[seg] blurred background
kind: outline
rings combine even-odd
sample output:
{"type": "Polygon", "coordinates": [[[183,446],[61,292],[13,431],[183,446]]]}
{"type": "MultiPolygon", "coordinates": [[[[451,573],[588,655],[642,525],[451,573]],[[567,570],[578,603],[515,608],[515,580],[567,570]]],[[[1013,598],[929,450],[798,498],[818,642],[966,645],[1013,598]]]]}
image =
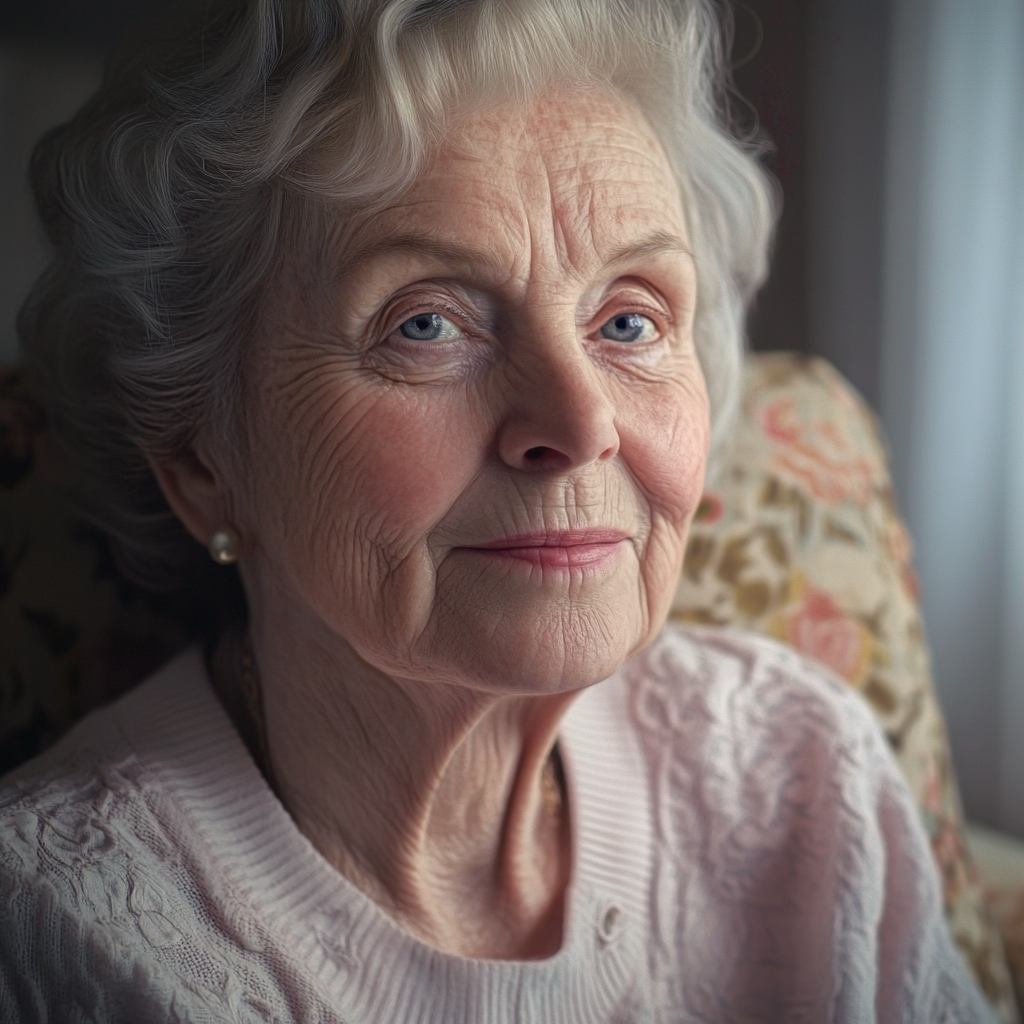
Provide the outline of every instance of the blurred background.
{"type": "MultiPolygon", "coordinates": [[[[752,315],[749,334],[756,349],[793,349],[823,355],[841,370],[876,409],[888,440],[899,498],[914,538],[937,686],[948,719],[956,764],[969,818],[1024,836],[1024,0],[738,0],[734,4],[735,117],[751,131],[762,130],[774,146],[765,160],[782,183],[785,201],[772,276],[752,315]]],[[[67,117],[98,83],[103,53],[124,29],[170,5],[173,0],[0,0],[0,367],[17,359],[13,318],[47,252],[33,216],[25,175],[29,151],[41,131],[67,117]]]]}

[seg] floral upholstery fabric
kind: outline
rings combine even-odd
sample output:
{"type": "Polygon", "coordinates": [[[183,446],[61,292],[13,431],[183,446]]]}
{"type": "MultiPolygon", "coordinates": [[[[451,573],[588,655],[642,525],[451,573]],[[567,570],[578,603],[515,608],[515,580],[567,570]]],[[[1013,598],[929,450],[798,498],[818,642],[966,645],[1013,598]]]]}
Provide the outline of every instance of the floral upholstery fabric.
{"type": "Polygon", "coordinates": [[[1003,939],[1008,963],[1015,983],[1018,1004],[1024,1003],[1024,883],[1016,886],[1002,885],[986,886],[986,904],[1003,939]]]}
{"type": "MultiPolygon", "coordinates": [[[[833,368],[823,361],[784,354],[751,356],[747,364],[742,408],[729,451],[708,486],[694,522],[672,616],[680,621],[737,625],[775,637],[823,663],[862,694],[878,718],[917,801],[942,875],[948,923],[973,975],[1006,1020],[1018,1019],[1000,935],[994,927],[964,837],[962,813],[942,715],[933,690],[909,538],[896,509],[886,458],[872,414],[833,368]]],[[[1017,968],[1024,983],[1024,959],[1017,968]]]]}
{"type": "MultiPolygon", "coordinates": [[[[947,919],[972,974],[1006,1021],[1018,1020],[1000,934],[992,925],[964,839],[962,818],[942,717],[932,689],[909,540],[895,507],[884,454],[871,415],[837,373],[821,361],[778,354],[748,360],[743,405],[730,450],[709,486],[696,518],[672,615],[682,621],[739,625],[778,638],[826,664],[862,694],[877,715],[918,802],[944,882],[947,919]]],[[[184,633],[154,604],[118,577],[101,535],[75,517],[47,448],[43,417],[15,370],[0,375],[0,773],[41,751],[81,715],[145,678],[185,642],[184,633]]],[[[1020,981],[1024,982],[1024,893],[1007,893],[997,907],[1013,941],[1020,981]]]]}

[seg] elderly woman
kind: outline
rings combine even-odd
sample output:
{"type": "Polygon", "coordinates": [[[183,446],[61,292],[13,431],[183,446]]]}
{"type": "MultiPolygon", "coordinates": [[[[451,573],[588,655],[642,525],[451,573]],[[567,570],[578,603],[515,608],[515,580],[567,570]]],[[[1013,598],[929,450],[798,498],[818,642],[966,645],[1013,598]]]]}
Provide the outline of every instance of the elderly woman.
{"type": "Polygon", "coordinates": [[[0,800],[0,1003],[4,1020],[405,1022],[984,1021],[989,1012],[962,970],[942,922],[939,890],[915,811],[869,712],[821,670],[764,641],[733,633],[663,628],[710,451],[723,437],[735,399],[744,305],[764,275],[773,204],[764,176],[720,121],[723,49],[710,0],[253,0],[227,4],[113,64],[96,98],[42,143],[32,165],[38,200],[56,255],[21,318],[26,352],[89,513],[107,527],[125,570],[185,605],[216,606],[219,638],[190,650],[6,782],[0,800]]]}

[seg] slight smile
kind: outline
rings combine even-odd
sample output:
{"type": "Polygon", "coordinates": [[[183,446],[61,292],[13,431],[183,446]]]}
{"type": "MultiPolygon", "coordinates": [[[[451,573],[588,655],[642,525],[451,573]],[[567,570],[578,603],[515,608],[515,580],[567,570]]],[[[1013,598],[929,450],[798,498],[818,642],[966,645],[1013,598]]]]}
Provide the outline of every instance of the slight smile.
{"type": "Polygon", "coordinates": [[[487,557],[520,561],[546,568],[579,568],[599,565],[614,557],[629,535],[621,530],[592,529],[582,530],[530,533],[503,538],[463,549],[487,557]]]}

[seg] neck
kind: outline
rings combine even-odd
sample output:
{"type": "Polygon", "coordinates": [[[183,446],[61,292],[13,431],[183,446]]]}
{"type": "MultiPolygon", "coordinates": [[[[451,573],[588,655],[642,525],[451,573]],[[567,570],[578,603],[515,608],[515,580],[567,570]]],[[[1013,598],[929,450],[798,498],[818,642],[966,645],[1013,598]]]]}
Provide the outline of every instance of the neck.
{"type": "Polygon", "coordinates": [[[574,694],[504,697],[450,684],[391,678],[367,665],[343,642],[296,645],[297,630],[262,630],[254,624],[253,647],[261,681],[267,752],[277,791],[303,833],[338,870],[417,937],[439,949],[461,955],[499,959],[527,959],[552,955],[561,946],[564,895],[571,865],[568,815],[553,757],[558,726],[574,694]]]}

